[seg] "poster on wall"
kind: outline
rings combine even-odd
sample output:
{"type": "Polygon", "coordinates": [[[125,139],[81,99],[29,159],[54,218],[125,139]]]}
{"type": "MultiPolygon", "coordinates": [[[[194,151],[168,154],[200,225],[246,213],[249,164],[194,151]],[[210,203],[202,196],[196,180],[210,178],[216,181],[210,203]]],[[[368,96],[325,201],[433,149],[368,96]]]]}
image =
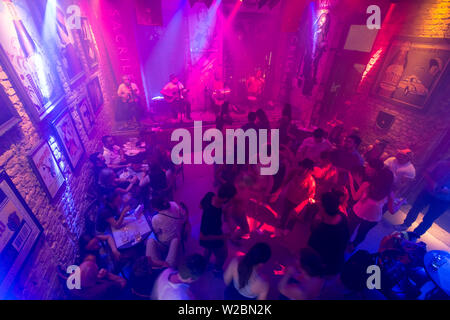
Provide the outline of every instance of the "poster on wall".
{"type": "Polygon", "coordinates": [[[422,109],[427,105],[440,82],[443,74],[447,71],[450,55],[450,45],[447,41],[439,39],[413,38],[401,37],[394,39],[387,52],[381,69],[374,87],[374,94],[392,103],[422,109]]]}
{"type": "Polygon", "coordinates": [[[64,152],[71,168],[75,171],[78,165],[79,165],[84,154],[84,147],[76,129],[74,122],[68,110],[65,110],[53,123],[55,129],[61,146],[63,146],[64,152]]]}
{"type": "Polygon", "coordinates": [[[95,114],[97,114],[101,106],[103,105],[104,101],[103,95],[98,77],[96,77],[90,81],[87,85],[87,89],[90,102],[92,107],[95,114]]]}
{"type": "MultiPolygon", "coordinates": [[[[5,90],[0,82],[0,105],[2,108],[0,114],[0,137],[7,131],[20,122],[20,118],[5,90]]],[[[0,65],[0,75],[2,74],[2,70],[0,65]]]]}
{"type": "Polygon", "coordinates": [[[88,102],[87,98],[83,98],[81,102],[78,106],[77,109],[78,114],[80,118],[86,133],[88,137],[92,130],[94,123],[94,118],[89,106],[89,102],[88,102]]]}
{"type": "Polygon", "coordinates": [[[63,175],[50,148],[49,144],[45,141],[42,141],[31,153],[29,156],[30,161],[34,170],[44,189],[51,200],[55,199],[59,192],[63,187],[65,183],[65,180],[63,175]]]}
{"type": "Polygon", "coordinates": [[[0,174],[0,299],[4,299],[8,291],[22,267],[26,259],[33,249],[43,229],[22,197],[6,173],[3,170],[0,174]]]}
{"type": "Polygon", "coordinates": [[[98,58],[97,47],[95,39],[90,23],[86,17],[81,17],[81,21],[80,40],[90,69],[95,69],[98,65],[98,58]]]}
{"type": "Polygon", "coordinates": [[[56,54],[46,41],[41,38],[41,34],[38,29],[33,19],[33,12],[27,5],[28,2],[24,0],[0,0],[0,50],[0,63],[4,68],[11,80],[18,89],[19,93],[22,97],[28,110],[35,119],[41,120],[50,113],[63,97],[64,91],[56,69],[56,54]]]}
{"type": "Polygon", "coordinates": [[[63,68],[72,86],[79,81],[83,76],[84,72],[78,49],[75,44],[75,41],[71,29],[66,26],[66,18],[63,10],[58,6],[56,8],[56,37],[59,49],[61,53],[62,58],[62,62],[63,68]]]}

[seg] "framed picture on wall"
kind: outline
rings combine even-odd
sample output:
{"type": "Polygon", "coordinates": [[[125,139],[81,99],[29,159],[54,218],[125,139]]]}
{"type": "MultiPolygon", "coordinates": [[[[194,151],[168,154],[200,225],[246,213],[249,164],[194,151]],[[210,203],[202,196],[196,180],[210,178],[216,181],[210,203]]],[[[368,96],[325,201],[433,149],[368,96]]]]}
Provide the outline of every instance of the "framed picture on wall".
{"type": "Polygon", "coordinates": [[[42,141],[30,154],[28,157],[31,164],[35,173],[40,181],[45,191],[51,200],[55,199],[60,191],[62,190],[65,184],[64,176],[60,169],[58,165],[51,149],[47,141],[42,141]]]}
{"type": "Polygon", "coordinates": [[[82,79],[84,75],[84,71],[80,56],[81,51],[77,46],[74,38],[72,29],[67,26],[66,21],[66,15],[62,6],[55,1],[51,14],[49,14],[48,0],[35,0],[27,2],[30,8],[36,21],[36,25],[41,26],[48,26],[43,33],[47,43],[54,45],[53,47],[57,49],[56,52],[61,63],[62,69],[70,84],[74,86],[78,81],[82,79]]]}
{"type": "Polygon", "coordinates": [[[43,120],[58,104],[63,99],[64,90],[56,68],[59,63],[59,58],[56,49],[44,39],[40,29],[36,25],[34,17],[37,13],[28,6],[31,2],[24,0],[0,1],[0,47],[0,62],[21,99],[32,118],[38,121],[43,120]]]}
{"type": "Polygon", "coordinates": [[[63,149],[66,157],[72,170],[75,171],[82,159],[85,152],[84,147],[76,129],[75,124],[69,111],[65,110],[53,123],[59,142],[63,149]]]}
{"type": "MultiPolygon", "coordinates": [[[[2,108],[0,114],[0,136],[10,129],[14,126],[21,121],[21,119],[18,114],[13,105],[3,86],[0,81],[0,105],[2,108]]],[[[0,65],[0,78],[1,80],[2,70],[0,65]]]]}
{"type": "Polygon", "coordinates": [[[91,70],[96,68],[98,65],[98,57],[97,46],[93,32],[90,23],[86,17],[81,17],[81,29],[79,33],[80,35],[80,39],[83,50],[89,66],[91,70]]]}
{"type": "Polygon", "coordinates": [[[393,40],[385,55],[384,61],[379,73],[372,92],[377,96],[394,104],[406,106],[421,109],[425,108],[428,104],[433,96],[435,90],[441,82],[445,73],[448,72],[448,67],[450,56],[450,43],[442,39],[399,37],[393,40]]]}
{"type": "Polygon", "coordinates": [[[103,95],[98,77],[94,77],[87,85],[87,90],[90,102],[93,110],[95,114],[97,114],[101,106],[103,105],[104,101],[103,95]]]}
{"type": "Polygon", "coordinates": [[[23,266],[27,258],[34,248],[43,230],[42,227],[25,201],[18,191],[9,177],[3,170],[0,174],[0,271],[0,299],[5,299],[9,289],[23,266]]]}
{"type": "Polygon", "coordinates": [[[79,103],[77,107],[77,111],[82,123],[86,133],[88,137],[92,130],[95,121],[93,115],[89,106],[89,103],[87,98],[83,98],[81,102],[79,103]]]}
{"type": "Polygon", "coordinates": [[[56,7],[56,20],[55,22],[56,26],[57,44],[59,49],[61,53],[62,61],[62,65],[71,85],[74,86],[81,79],[82,79],[85,73],[83,67],[80,57],[80,52],[77,47],[74,39],[73,34],[71,29],[67,27],[66,22],[66,17],[64,12],[58,4],[56,7]]]}

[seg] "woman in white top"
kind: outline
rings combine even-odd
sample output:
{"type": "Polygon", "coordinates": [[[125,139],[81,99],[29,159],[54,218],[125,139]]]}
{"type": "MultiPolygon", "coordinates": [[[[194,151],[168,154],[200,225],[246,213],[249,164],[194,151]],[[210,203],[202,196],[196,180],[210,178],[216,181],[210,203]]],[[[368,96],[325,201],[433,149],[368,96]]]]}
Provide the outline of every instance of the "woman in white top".
{"type": "Polygon", "coordinates": [[[155,264],[166,267],[173,267],[176,265],[183,240],[185,230],[188,226],[188,221],[186,213],[177,203],[172,201],[170,202],[160,197],[152,198],[152,206],[158,213],[152,217],[151,224],[153,233],[148,239],[146,245],[146,256],[149,256],[155,264]]]}
{"type": "Polygon", "coordinates": [[[266,300],[269,289],[269,283],[261,277],[259,273],[260,268],[271,258],[271,248],[265,243],[256,243],[249,251],[246,255],[241,258],[233,258],[226,270],[224,274],[224,280],[227,287],[225,291],[225,300],[266,300]]]}
{"type": "Polygon", "coordinates": [[[349,174],[350,189],[353,199],[357,201],[353,208],[349,213],[349,229],[351,235],[359,225],[357,233],[354,240],[349,245],[348,251],[352,252],[365,238],[367,234],[382,218],[385,204],[387,204],[390,212],[394,214],[392,194],[391,195],[394,178],[393,174],[389,169],[384,167],[375,172],[373,176],[369,178],[369,181],[364,181],[356,192],[354,186],[354,181],[352,175],[349,174]]]}

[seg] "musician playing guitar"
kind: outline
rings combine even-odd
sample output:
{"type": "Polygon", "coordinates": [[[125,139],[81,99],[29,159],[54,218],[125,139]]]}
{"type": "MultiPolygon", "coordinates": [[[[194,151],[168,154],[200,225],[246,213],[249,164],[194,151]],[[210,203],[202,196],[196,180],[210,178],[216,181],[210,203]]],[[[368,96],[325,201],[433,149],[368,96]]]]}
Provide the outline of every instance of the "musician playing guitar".
{"type": "Polygon", "coordinates": [[[130,76],[126,75],[122,77],[123,82],[119,86],[117,93],[120,98],[122,103],[124,116],[128,119],[130,125],[132,125],[132,122],[138,123],[139,113],[140,113],[139,98],[140,90],[134,82],[131,82],[130,76]]]}
{"type": "Polygon", "coordinates": [[[164,97],[167,103],[170,105],[175,119],[178,119],[178,114],[180,114],[180,119],[182,122],[183,113],[185,113],[187,119],[191,119],[190,114],[190,103],[186,99],[186,94],[189,90],[185,89],[183,85],[179,80],[175,74],[170,75],[170,80],[164,87],[161,91],[161,93],[164,97]]]}
{"type": "Polygon", "coordinates": [[[217,73],[215,73],[213,87],[211,91],[211,97],[213,106],[213,110],[215,114],[222,113],[222,110],[225,103],[227,99],[229,94],[231,93],[230,89],[225,87],[225,83],[221,79],[220,75],[217,73]]]}
{"type": "Polygon", "coordinates": [[[247,89],[247,96],[248,102],[250,109],[250,111],[253,111],[258,108],[261,107],[262,94],[265,81],[263,77],[262,71],[259,69],[257,69],[256,74],[257,75],[251,76],[247,79],[246,85],[247,89]]]}

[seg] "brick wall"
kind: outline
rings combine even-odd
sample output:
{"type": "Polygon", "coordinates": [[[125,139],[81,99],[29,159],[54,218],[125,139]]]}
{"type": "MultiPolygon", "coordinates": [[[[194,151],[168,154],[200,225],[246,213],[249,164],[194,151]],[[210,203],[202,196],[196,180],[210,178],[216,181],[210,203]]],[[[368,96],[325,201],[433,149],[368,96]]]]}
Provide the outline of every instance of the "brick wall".
{"type": "MultiPolygon", "coordinates": [[[[448,72],[443,82],[441,77],[442,87],[434,92],[434,98],[430,105],[423,110],[394,105],[372,95],[371,91],[383,63],[383,55],[367,75],[359,90],[348,97],[349,103],[341,106],[337,105],[331,106],[337,119],[342,120],[347,128],[356,127],[360,129],[363,140],[362,149],[380,138],[388,140],[390,144],[387,149],[388,154],[394,154],[396,149],[408,147],[412,149],[415,155],[413,161],[417,169],[417,180],[410,186],[408,199],[412,201],[423,186],[423,171],[432,161],[437,159],[434,152],[443,138],[450,128],[450,82],[448,72]],[[376,117],[381,110],[396,116],[392,127],[388,130],[381,130],[376,125],[376,117]]],[[[397,35],[413,37],[450,39],[450,0],[425,0],[421,1],[407,0],[395,5],[391,18],[382,26],[372,50],[372,54],[380,48],[385,52],[392,38],[397,35]]],[[[449,215],[445,214],[436,221],[445,230],[450,231],[449,215]]],[[[322,116],[320,124],[324,127],[329,119],[322,116]]],[[[449,154],[449,151],[439,150],[442,157],[449,154]]]]}
{"type": "MultiPolygon", "coordinates": [[[[349,127],[355,126],[360,128],[364,146],[373,143],[376,138],[383,138],[391,142],[387,151],[392,153],[399,147],[410,147],[416,155],[415,160],[417,167],[422,166],[427,159],[426,155],[432,149],[449,127],[450,113],[448,112],[449,100],[448,90],[441,90],[435,93],[435,98],[431,105],[424,110],[418,110],[411,108],[394,105],[375,97],[370,93],[383,61],[383,56],[368,74],[359,92],[350,97],[350,104],[342,107],[336,106],[338,117],[349,127]],[[385,131],[377,128],[375,122],[378,111],[384,111],[396,117],[394,124],[389,130],[385,131]]],[[[396,5],[387,24],[383,26],[373,47],[374,50],[387,47],[392,37],[396,35],[431,38],[449,38],[450,16],[450,0],[432,1],[425,1],[404,1],[396,5]]]]}
{"type": "Polygon", "coordinates": [[[57,264],[66,265],[73,264],[78,253],[78,247],[77,243],[84,224],[82,213],[88,204],[86,200],[87,189],[92,181],[90,166],[87,156],[93,152],[101,150],[101,136],[109,132],[113,122],[110,104],[111,88],[107,87],[112,83],[104,59],[105,55],[101,53],[99,68],[92,73],[88,69],[85,57],[81,54],[86,75],[84,79],[75,87],[71,88],[62,71],[58,70],[65,89],[67,104],[86,150],[86,156],[77,173],[72,173],[67,163],[64,172],[67,181],[65,191],[55,202],[51,203],[28,162],[27,156],[34,147],[44,138],[43,134],[39,129],[30,119],[22,103],[4,70],[0,68],[1,85],[3,85],[21,118],[21,122],[0,138],[0,164],[6,171],[44,229],[43,235],[22,269],[10,291],[9,298],[20,299],[57,299],[62,297],[63,289],[57,278],[56,269],[57,264]],[[91,77],[99,76],[100,82],[105,100],[105,104],[96,118],[96,124],[91,136],[87,137],[75,107],[87,93],[86,84],[91,77]]]}

